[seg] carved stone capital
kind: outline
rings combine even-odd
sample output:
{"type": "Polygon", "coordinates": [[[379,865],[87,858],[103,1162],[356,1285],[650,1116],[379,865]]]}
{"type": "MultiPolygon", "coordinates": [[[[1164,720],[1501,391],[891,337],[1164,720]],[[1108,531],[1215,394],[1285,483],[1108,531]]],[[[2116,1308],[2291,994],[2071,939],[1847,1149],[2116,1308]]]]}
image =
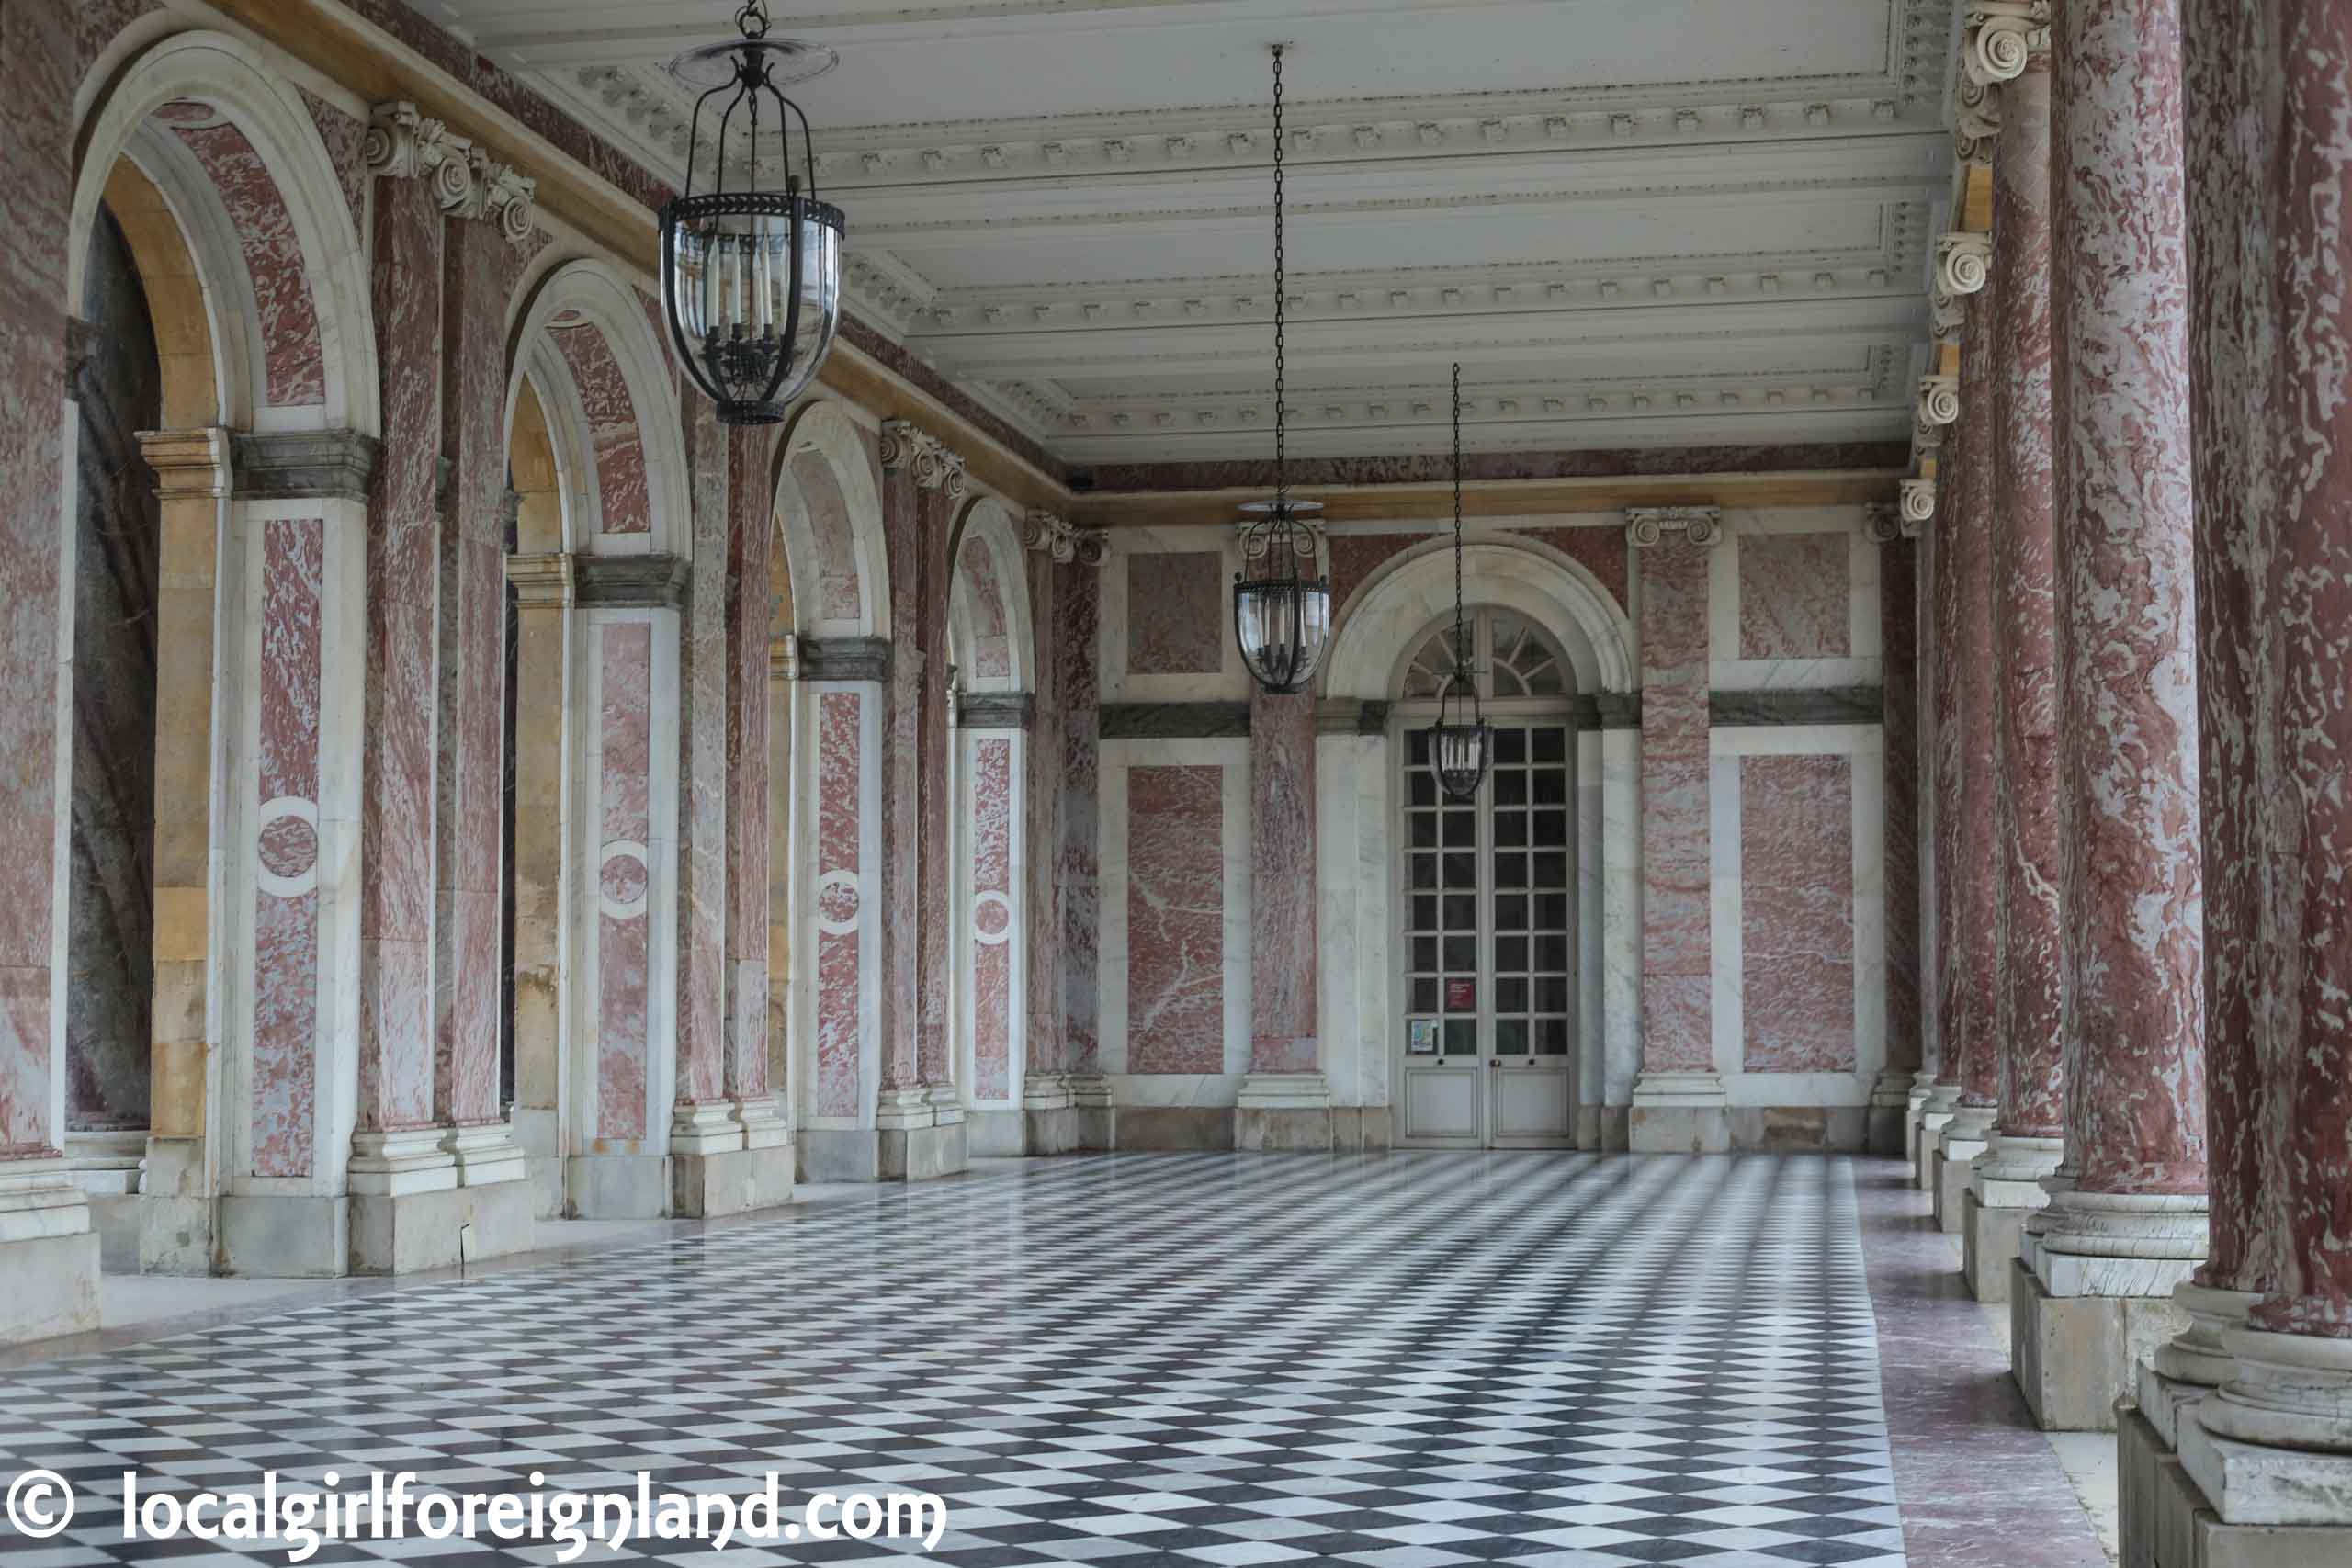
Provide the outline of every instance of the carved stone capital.
{"type": "Polygon", "coordinates": [[[885,472],[909,471],[921,489],[942,491],[952,500],[966,494],[967,478],[964,460],[941,439],[904,420],[888,420],[881,426],[879,456],[885,472]]]}
{"type": "Polygon", "coordinates": [[[2052,13],[2048,0],[1977,0],[1967,8],[1962,65],[1965,79],[1986,87],[2023,75],[2031,56],[2050,51],[2052,13]]]}
{"type": "Polygon", "coordinates": [[[568,608],[575,602],[574,556],[567,551],[505,557],[506,580],[515,588],[518,609],[568,608]]]}
{"type": "Polygon", "coordinates": [[[492,222],[509,242],[519,244],[528,239],[532,230],[537,179],[521,174],[510,165],[490,160],[481,148],[469,146],[466,151],[472,186],[466,198],[453,209],[453,215],[492,222]]]}
{"type": "Polygon", "coordinates": [[[1966,303],[1963,298],[1947,293],[1938,288],[1930,296],[1930,325],[1932,337],[1939,343],[1956,341],[1960,335],[1966,321],[1966,303]]]}
{"type": "Polygon", "coordinates": [[[1713,506],[1628,507],[1626,536],[1630,544],[1639,547],[1658,545],[1668,531],[1680,531],[1690,544],[1708,546],[1716,543],[1723,536],[1721,508],[1713,506]]]}
{"type": "Polygon", "coordinates": [[[339,499],[365,502],[382,446],[377,439],[348,430],[234,433],[232,441],[235,496],[250,499],[339,499]]]}
{"type": "Polygon", "coordinates": [[[1904,531],[1900,507],[1897,502],[1880,502],[1865,505],[1862,532],[1871,542],[1882,546],[1891,544],[1907,536],[1904,531]]]}
{"type": "Polygon", "coordinates": [[[1936,509],[1936,484],[1932,479],[1913,478],[1900,480],[1899,507],[1902,523],[1916,533],[1917,528],[1933,520],[1936,509]]]}
{"type": "Polygon", "coordinates": [[[1968,231],[1951,231],[1939,236],[1937,242],[1937,286],[1941,292],[1955,297],[1973,295],[1983,290],[1988,281],[1992,244],[1988,234],[1968,231]]]}
{"type": "Polygon", "coordinates": [[[1075,561],[1100,565],[1107,555],[1107,546],[1102,529],[1081,529],[1057,514],[1034,508],[1026,515],[1026,547],[1046,553],[1057,563],[1067,564],[1075,561]]]}
{"type": "Polygon", "coordinates": [[[1990,163],[1993,145],[2000,131],[2002,122],[1997,94],[1991,86],[1963,76],[1954,85],[1954,128],[1956,154],[1964,162],[1983,164],[1990,163]]]}
{"type": "Polygon", "coordinates": [[[1937,374],[1922,378],[1918,389],[1918,412],[1921,423],[1936,426],[1948,426],[1957,422],[1961,410],[1959,381],[1956,375],[1937,374]]]}
{"type": "Polygon", "coordinates": [[[372,174],[391,177],[429,179],[444,210],[460,209],[473,198],[475,180],[470,141],[449,132],[444,121],[421,116],[413,102],[398,100],[374,105],[363,147],[367,165],[372,174]]]}

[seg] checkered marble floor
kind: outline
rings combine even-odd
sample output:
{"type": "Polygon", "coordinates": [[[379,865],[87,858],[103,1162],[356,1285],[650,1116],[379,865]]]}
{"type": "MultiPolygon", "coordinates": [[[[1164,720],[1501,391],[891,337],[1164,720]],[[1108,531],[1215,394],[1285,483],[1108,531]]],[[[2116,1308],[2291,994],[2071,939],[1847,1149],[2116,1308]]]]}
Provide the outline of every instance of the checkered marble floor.
{"type": "MultiPolygon", "coordinates": [[[[280,1475],[413,1470],[425,1488],[526,1491],[534,1468],[553,1486],[623,1486],[650,1469],[657,1487],[746,1491],[779,1471],[785,1494],[922,1489],[946,1499],[950,1529],[926,1557],[916,1543],[795,1540],[715,1552],[693,1541],[591,1547],[582,1563],[650,1557],[694,1567],[883,1560],[989,1568],[1072,1562],[1151,1568],[1329,1562],[1393,1568],[1503,1562],[1558,1568],[1637,1564],[1901,1564],[1903,1556],[1849,1162],[1819,1157],[1626,1158],[1553,1153],[1378,1156],[1121,1156],[1035,1161],[534,1269],[388,1291],[114,1351],[0,1371],[0,1475],[45,1467],[76,1483],[84,1510],[66,1535],[32,1543],[0,1527],[0,1564],[66,1568],[184,1555],[240,1561],[199,1543],[123,1543],[112,1498],[126,1467],[184,1495],[280,1475]]],[[[410,1540],[324,1545],[314,1564],[431,1555],[445,1568],[552,1562],[552,1546],[410,1540]]]]}

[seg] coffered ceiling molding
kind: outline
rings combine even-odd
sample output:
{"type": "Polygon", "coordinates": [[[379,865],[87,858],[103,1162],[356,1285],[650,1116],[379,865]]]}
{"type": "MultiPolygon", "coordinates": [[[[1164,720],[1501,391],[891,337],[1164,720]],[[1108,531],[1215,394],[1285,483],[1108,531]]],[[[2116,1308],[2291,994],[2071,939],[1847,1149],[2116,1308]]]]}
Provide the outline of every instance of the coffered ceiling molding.
{"type": "MultiPolygon", "coordinates": [[[[1266,47],[1286,41],[1292,415],[1302,455],[1427,450],[1442,438],[1445,367],[1463,362],[1473,446],[1672,448],[1707,444],[1904,439],[1913,400],[1906,354],[1930,329],[1926,287],[1949,216],[1955,61],[1954,0],[821,0],[776,26],[840,51],[839,69],[794,91],[814,125],[821,192],[846,210],[849,307],[1012,430],[1065,464],[1252,457],[1272,444],[1272,136],[1266,47]]],[[[415,0],[416,6],[672,183],[682,179],[691,97],[664,67],[683,48],[731,36],[736,0],[415,0]]]]}

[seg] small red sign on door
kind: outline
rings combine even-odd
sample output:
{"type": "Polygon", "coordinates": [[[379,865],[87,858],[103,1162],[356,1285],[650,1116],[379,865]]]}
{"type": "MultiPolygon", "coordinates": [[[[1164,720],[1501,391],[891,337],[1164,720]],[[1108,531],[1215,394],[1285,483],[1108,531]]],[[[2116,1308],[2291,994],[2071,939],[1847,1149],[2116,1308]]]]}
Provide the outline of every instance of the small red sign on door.
{"type": "Polygon", "coordinates": [[[1448,978],[1446,985],[1446,1006],[1448,1011],[1462,1012],[1476,1010],[1476,980],[1470,977],[1448,978]]]}

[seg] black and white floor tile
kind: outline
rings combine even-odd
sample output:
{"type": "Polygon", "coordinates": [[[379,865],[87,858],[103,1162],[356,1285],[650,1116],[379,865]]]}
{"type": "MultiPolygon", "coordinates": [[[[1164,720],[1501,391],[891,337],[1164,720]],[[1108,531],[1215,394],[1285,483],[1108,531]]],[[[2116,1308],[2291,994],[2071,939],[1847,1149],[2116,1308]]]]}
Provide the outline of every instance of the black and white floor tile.
{"type": "MultiPolygon", "coordinates": [[[[1370,1156],[1120,1156],[1031,1162],[533,1269],[388,1291],[114,1351],[0,1371],[0,1475],[43,1467],[75,1483],[87,1517],[46,1542],[0,1533],[6,1568],[87,1568],[200,1552],[206,1562],[285,1562],[281,1550],[122,1541],[113,1504],[125,1468],[186,1494],[282,1476],[413,1470],[422,1487],[477,1491],[631,1485],[641,1469],[668,1489],[748,1491],[778,1471],[785,1494],[916,1489],[945,1498],[950,1527],[931,1553],[908,1541],[780,1541],[716,1552],[690,1541],[591,1547],[582,1562],[654,1559],[695,1568],[878,1560],[986,1568],[1080,1562],[1115,1568],[1234,1568],[1325,1561],[1377,1567],[1893,1564],[1904,1562],[1849,1162],[1824,1157],[1627,1158],[1544,1153],[1370,1156]]],[[[550,1562],[552,1546],[410,1540],[324,1545],[313,1564],[431,1556],[445,1568],[550,1562]]]]}

